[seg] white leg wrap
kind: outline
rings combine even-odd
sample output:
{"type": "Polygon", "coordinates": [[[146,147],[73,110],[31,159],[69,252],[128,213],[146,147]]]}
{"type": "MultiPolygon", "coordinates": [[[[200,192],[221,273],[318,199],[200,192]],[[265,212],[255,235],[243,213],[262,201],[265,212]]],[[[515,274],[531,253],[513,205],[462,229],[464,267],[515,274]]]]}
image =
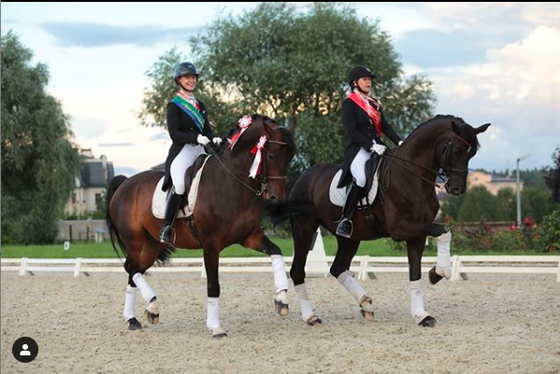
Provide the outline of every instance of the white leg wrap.
{"type": "Polygon", "coordinates": [[[146,280],[144,276],[140,273],[136,273],[133,277],[133,280],[136,285],[140,291],[145,301],[146,302],[150,302],[151,299],[156,296],[155,292],[153,289],[146,280]]]}
{"type": "Polygon", "coordinates": [[[436,273],[441,276],[447,279],[451,278],[450,248],[451,232],[449,232],[444,234],[437,238],[438,244],[437,256],[436,273]]]}
{"type": "Polygon", "coordinates": [[[271,259],[274,277],[276,293],[278,293],[284,290],[288,290],[289,286],[288,278],[287,277],[285,267],[285,263],[282,255],[271,255],[271,259]]]}
{"type": "Polygon", "coordinates": [[[296,293],[302,316],[302,318],[306,323],[309,319],[315,315],[312,307],[309,301],[307,292],[306,283],[304,283],[295,286],[295,293],[296,293]]]}
{"type": "Polygon", "coordinates": [[[220,327],[219,314],[219,298],[211,297],[207,297],[207,326],[209,330],[212,330],[220,327]]]}
{"type": "Polygon", "coordinates": [[[363,299],[364,296],[366,296],[366,292],[361,286],[355,279],[352,274],[352,273],[347,270],[338,276],[337,280],[346,288],[359,304],[363,299]]]}
{"type": "Polygon", "coordinates": [[[411,300],[411,313],[413,318],[418,325],[423,319],[429,315],[424,308],[424,283],[422,279],[410,282],[411,300]]]}
{"type": "Polygon", "coordinates": [[[125,302],[123,314],[125,321],[127,321],[130,319],[135,317],[135,308],[136,302],[137,288],[132,286],[128,285],[126,289],[125,302]]]}

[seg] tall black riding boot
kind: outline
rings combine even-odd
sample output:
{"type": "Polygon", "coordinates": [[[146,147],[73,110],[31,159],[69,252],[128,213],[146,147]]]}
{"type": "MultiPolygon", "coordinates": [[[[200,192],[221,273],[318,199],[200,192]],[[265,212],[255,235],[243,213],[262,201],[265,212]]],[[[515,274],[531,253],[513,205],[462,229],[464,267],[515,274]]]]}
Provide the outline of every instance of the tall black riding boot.
{"type": "Polygon", "coordinates": [[[362,194],[363,188],[358,186],[353,182],[347,195],[345,203],[342,212],[342,216],[336,230],[336,234],[343,237],[350,238],[353,232],[353,226],[352,217],[356,209],[357,204],[362,194]]]}
{"type": "Polygon", "coordinates": [[[160,242],[164,244],[169,247],[174,248],[174,244],[171,237],[173,232],[173,225],[178,211],[182,204],[184,195],[179,195],[173,192],[170,192],[167,201],[164,220],[164,224],[161,231],[160,236],[160,242]]]}

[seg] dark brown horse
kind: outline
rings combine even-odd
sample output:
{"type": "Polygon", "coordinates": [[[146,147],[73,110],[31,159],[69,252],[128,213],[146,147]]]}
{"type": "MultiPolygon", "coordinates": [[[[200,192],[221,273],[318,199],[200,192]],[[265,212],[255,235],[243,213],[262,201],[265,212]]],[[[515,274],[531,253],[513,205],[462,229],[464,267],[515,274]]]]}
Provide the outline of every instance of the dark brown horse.
{"type": "MultiPolygon", "coordinates": [[[[278,312],[286,316],[288,311],[287,291],[288,283],[280,248],[268,239],[261,226],[265,200],[281,200],[285,199],[286,173],[295,151],[292,131],[278,126],[271,118],[253,115],[251,124],[235,144],[234,148],[224,145],[209,158],[201,176],[194,213],[195,230],[182,219],[176,220],[174,227],[176,238],[175,247],[193,249],[203,248],[204,261],[207,277],[208,303],[207,325],[215,337],[227,335],[219,323],[219,306],[220,286],[218,277],[219,255],[222,249],[236,243],[270,255],[274,271],[276,291],[275,304],[278,312]],[[251,153],[260,141],[262,147],[261,174],[255,178],[249,178],[249,171],[257,154],[251,153]]],[[[162,221],[152,214],[152,197],[157,183],[163,176],[163,172],[147,171],[128,178],[121,176],[115,177],[109,186],[108,195],[107,221],[114,247],[116,241],[126,257],[124,266],[129,275],[125,305],[123,314],[132,331],[143,327],[133,315],[137,288],[148,305],[145,315],[150,323],[159,322],[159,309],[155,293],[142,274],[156,262],[167,262],[172,251],[168,250],[157,240],[162,221]]]]}
{"type": "MultiPolygon", "coordinates": [[[[440,208],[434,187],[438,174],[444,178],[447,191],[455,196],[465,193],[469,160],[476,154],[478,147],[477,134],[484,132],[490,124],[474,128],[467,124],[462,119],[451,116],[436,116],[418,127],[406,140],[403,145],[383,156],[384,160],[380,167],[379,191],[373,204],[367,209],[355,213],[354,220],[354,231],[351,238],[336,237],[338,244],[338,250],[330,272],[352,295],[360,305],[362,314],[367,320],[373,320],[373,301],[348,271],[361,241],[389,237],[397,241],[406,241],[407,245],[411,294],[411,312],[415,321],[423,326],[435,326],[435,319],[424,310],[423,287],[421,280],[421,260],[427,235],[438,237],[446,232],[445,227],[433,223],[440,208]],[[374,231],[366,221],[368,215],[368,219],[378,230],[374,231]]],[[[304,321],[311,325],[320,324],[321,320],[315,314],[308,299],[305,281],[305,264],[318,224],[334,234],[342,210],[329,202],[329,187],[334,176],[340,169],[340,165],[318,164],[303,173],[295,183],[286,202],[274,205],[269,211],[275,224],[290,219],[295,248],[294,258],[290,273],[293,281],[304,321]]],[[[441,244],[445,247],[438,251],[438,267],[430,271],[430,280],[434,283],[449,275],[449,235],[441,244]]]]}

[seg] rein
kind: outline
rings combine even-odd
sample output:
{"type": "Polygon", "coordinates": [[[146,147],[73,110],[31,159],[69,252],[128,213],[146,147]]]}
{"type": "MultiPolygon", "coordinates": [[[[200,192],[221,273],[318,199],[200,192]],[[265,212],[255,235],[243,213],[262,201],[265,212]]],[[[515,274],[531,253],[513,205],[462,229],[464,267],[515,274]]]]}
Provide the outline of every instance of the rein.
{"type": "MultiPolygon", "coordinates": [[[[430,184],[441,189],[440,185],[420,175],[403,164],[402,162],[405,162],[435,174],[436,177],[440,177],[444,182],[444,186],[447,188],[451,173],[457,173],[468,174],[468,170],[451,168],[451,158],[455,136],[456,137],[469,146],[468,153],[471,149],[471,145],[461,137],[455,134],[453,134],[447,142],[438,159],[440,166],[439,170],[435,170],[406,159],[397,156],[393,154],[384,154],[380,157],[387,159],[392,163],[394,162],[417,177],[430,184]],[[441,161],[443,155],[443,165],[441,161]]],[[[390,167],[385,172],[387,173],[390,171],[390,167]]]]}
{"type": "MultiPolygon", "coordinates": [[[[233,177],[237,181],[252,192],[259,197],[268,189],[268,180],[287,180],[287,176],[267,176],[266,159],[266,148],[263,148],[263,176],[259,176],[261,185],[260,189],[256,189],[251,186],[247,183],[240,177],[235,174],[239,174],[228,164],[226,160],[219,155],[217,149],[213,146],[209,146],[210,152],[219,162],[229,175],[233,177]]],[[[279,141],[271,140],[267,140],[267,143],[271,143],[286,146],[288,145],[288,143],[279,141]]]]}

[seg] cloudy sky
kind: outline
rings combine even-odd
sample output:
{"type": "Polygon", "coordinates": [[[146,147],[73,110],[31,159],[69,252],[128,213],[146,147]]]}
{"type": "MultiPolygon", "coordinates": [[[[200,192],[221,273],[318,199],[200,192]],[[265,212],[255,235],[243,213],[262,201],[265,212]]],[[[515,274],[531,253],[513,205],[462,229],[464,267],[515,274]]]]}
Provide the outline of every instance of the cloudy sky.
{"type": "MultiPolygon", "coordinates": [[[[436,113],[458,115],[473,125],[492,122],[490,130],[480,137],[483,148],[471,163],[471,167],[501,170],[515,167],[516,158],[529,153],[533,156],[522,163],[523,167],[531,168],[551,165],[551,156],[560,141],[560,4],[525,3],[360,3],[354,6],[363,17],[380,20],[382,28],[390,33],[407,74],[422,73],[435,83],[437,98],[436,113]]],[[[147,81],[144,73],[163,53],[175,45],[188,55],[188,38],[200,31],[219,14],[227,12],[237,15],[253,7],[255,3],[138,3],[133,6],[122,3],[11,3],[1,2],[1,22],[2,34],[12,29],[35,54],[34,61],[47,63],[51,72],[50,92],[62,102],[65,112],[71,116],[71,124],[78,144],[84,148],[92,148],[95,155],[105,154],[113,161],[118,172],[130,175],[164,161],[170,142],[164,129],[140,128],[136,116],[147,81]]]]}

